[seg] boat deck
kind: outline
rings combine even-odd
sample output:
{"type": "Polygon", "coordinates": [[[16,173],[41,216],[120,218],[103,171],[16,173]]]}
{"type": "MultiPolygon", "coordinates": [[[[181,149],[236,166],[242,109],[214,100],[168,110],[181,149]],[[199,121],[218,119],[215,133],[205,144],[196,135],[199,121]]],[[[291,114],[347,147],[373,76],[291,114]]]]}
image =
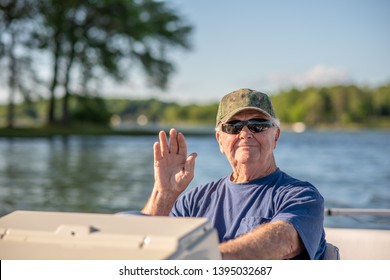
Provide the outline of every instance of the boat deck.
{"type": "Polygon", "coordinates": [[[327,242],[339,248],[340,258],[342,260],[390,260],[390,230],[366,229],[335,228],[334,228],[325,228],[327,242]]]}

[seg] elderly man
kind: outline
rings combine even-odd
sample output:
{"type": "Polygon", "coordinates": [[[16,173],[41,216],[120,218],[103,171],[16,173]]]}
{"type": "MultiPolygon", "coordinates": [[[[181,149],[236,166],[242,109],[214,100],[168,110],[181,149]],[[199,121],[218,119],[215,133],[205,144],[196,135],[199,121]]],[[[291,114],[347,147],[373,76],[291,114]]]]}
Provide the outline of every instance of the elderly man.
{"type": "Polygon", "coordinates": [[[225,95],[220,102],[216,122],[216,138],[221,152],[225,154],[232,168],[232,173],[225,177],[195,188],[181,195],[193,178],[196,154],[187,155],[187,148],[184,135],[171,128],[168,141],[164,131],[159,132],[159,141],[154,144],[154,162],[155,182],[151,195],[141,213],[150,215],[164,215],[194,217],[207,217],[218,231],[220,242],[219,249],[224,259],[324,259],[326,244],[323,223],[324,201],[317,189],[310,183],[293,178],[280,170],[276,165],[273,151],[276,147],[280,134],[279,122],[276,117],[270,99],[266,94],[248,89],[241,89],[225,95]]]}

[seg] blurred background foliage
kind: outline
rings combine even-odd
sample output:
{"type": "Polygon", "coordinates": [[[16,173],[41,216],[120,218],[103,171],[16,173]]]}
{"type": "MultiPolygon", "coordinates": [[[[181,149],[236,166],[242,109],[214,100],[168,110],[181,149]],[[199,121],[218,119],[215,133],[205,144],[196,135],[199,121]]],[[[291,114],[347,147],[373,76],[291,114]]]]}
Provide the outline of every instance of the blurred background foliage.
{"type": "Polygon", "coordinates": [[[287,123],[302,122],[310,126],[354,126],[390,128],[390,84],[374,88],[364,87],[359,87],[355,85],[342,85],[318,88],[311,87],[299,90],[293,89],[279,92],[273,99],[277,114],[281,121],[287,123]]]}
{"type": "MultiPolygon", "coordinates": [[[[373,88],[360,88],[354,85],[343,85],[330,87],[316,88],[312,87],[299,90],[293,89],[283,91],[271,96],[278,117],[284,125],[302,122],[309,127],[332,127],[336,128],[347,127],[390,128],[390,85],[373,88]]],[[[180,104],[172,102],[166,102],[156,99],[139,100],[135,99],[105,99],[98,97],[91,97],[80,95],[71,95],[70,100],[70,107],[71,117],[74,122],[88,122],[107,125],[116,117],[123,123],[134,125],[138,124],[138,118],[142,116],[146,117],[148,123],[158,124],[214,125],[218,102],[204,105],[194,104],[180,104]]],[[[25,126],[32,126],[36,124],[43,125],[45,120],[46,100],[19,104],[15,107],[18,118],[18,123],[25,126]]],[[[3,121],[6,116],[6,105],[0,105],[0,117],[3,121]]],[[[56,101],[60,103],[61,99],[56,101]]]]}
{"type": "MultiPolygon", "coordinates": [[[[0,126],[11,129],[15,127],[69,126],[76,123],[91,123],[106,126],[123,123],[131,125],[170,124],[214,125],[217,103],[203,105],[166,102],[157,99],[139,100],[102,98],[99,91],[105,77],[109,77],[121,82],[130,80],[131,69],[137,68],[142,70],[151,87],[165,89],[175,69],[174,64],[169,55],[170,51],[178,49],[187,51],[191,50],[190,40],[193,28],[180,14],[169,6],[169,1],[135,0],[70,0],[66,1],[54,0],[0,0],[0,80],[8,90],[8,103],[0,106],[0,126]]],[[[278,116],[284,124],[302,122],[311,127],[375,127],[390,128],[390,83],[375,88],[352,85],[337,85],[333,86],[284,89],[271,95],[278,116]]]]}
{"type": "MultiPolygon", "coordinates": [[[[51,124],[58,123],[67,124],[72,120],[69,107],[71,94],[88,96],[97,95],[103,78],[110,77],[118,81],[129,80],[129,71],[134,67],[142,69],[150,85],[164,89],[175,69],[174,64],[169,58],[169,51],[173,49],[190,49],[190,36],[192,28],[183,18],[164,1],[140,0],[23,0],[0,0],[0,74],[9,91],[8,111],[6,121],[6,127],[13,128],[15,120],[15,102],[17,95],[21,95],[26,102],[44,97],[47,101],[46,116],[46,123],[51,124]],[[44,78],[36,73],[43,73],[51,73],[44,78]],[[57,107],[62,111],[59,115],[57,107]]],[[[91,109],[84,99],[79,98],[80,106],[87,110],[91,109]]],[[[97,102],[97,98],[92,98],[90,102],[97,102]]],[[[82,116],[79,111],[74,116],[82,116]]]]}

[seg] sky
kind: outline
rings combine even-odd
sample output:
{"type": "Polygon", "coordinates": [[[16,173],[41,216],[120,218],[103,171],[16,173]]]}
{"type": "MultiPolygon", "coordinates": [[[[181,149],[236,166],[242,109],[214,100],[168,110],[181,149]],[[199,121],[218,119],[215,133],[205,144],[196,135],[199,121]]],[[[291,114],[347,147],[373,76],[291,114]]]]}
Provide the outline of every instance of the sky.
{"type": "Polygon", "coordinates": [[[302,0],[289,1],[282,0],[165,0],[195,28],[191,37],[192,51],[173,51],[170,56],[177,70],[172,76],[166,91],[147,87],[140,74],[132,73],[132,80],[123,84],[108,82],[102,89],[103,95],[109,97],[146,98],[155,97],[165,101],[175,101],[183,103],[202,103],[217,102],[223,95],[240,88],[251,88],[271,94],[293,87],[320,86],[352,83],[363,86],[376,86],[390,83],[390,0],[320,0],[316,1],[302,0]]]}

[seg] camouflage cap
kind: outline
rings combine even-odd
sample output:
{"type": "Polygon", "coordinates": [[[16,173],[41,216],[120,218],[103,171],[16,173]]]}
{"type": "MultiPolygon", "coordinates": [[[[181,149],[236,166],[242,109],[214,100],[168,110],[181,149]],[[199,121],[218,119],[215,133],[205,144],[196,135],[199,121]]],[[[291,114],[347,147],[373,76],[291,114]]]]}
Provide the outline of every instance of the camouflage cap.
{"type": "Polygon", "coordinates": [[[219,104],[218,111],[216,119],[216,126],[220,125],[219,124],[228,120],[234,115],[239,112],[244,110],[249,109],[257,110],[272,118],[276,118],[269,96],[264,93],[250,89],[239,89],[228,94],[223,97],[219,104]]]}

